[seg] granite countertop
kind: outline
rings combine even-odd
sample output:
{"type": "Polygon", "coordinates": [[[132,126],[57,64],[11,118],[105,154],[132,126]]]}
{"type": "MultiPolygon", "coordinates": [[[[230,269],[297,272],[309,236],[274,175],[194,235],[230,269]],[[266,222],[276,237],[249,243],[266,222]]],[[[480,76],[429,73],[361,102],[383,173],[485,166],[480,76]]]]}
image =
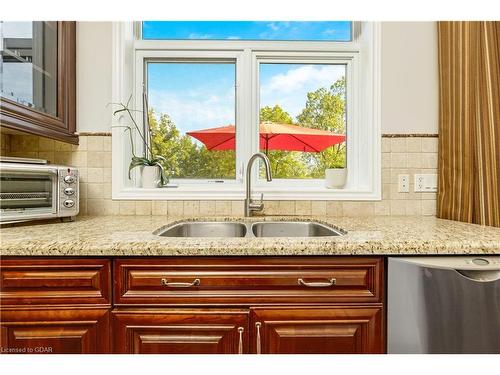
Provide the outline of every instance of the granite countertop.
{"type": "Polygon", "coordinates": [[[313,220],[345,230],[347,234],[337,237],[303,238],[170,238],[157,236],[152,233],[156,229],[183,220],[215,221],[220,220],[229,221],[238,220],[242,218],[178,218],[155,216],[108,216],[92,217],[78,217],[75,222],[62,223],[58,221],[20,224],[0,228],[0,255],[5,256],[192,256],[253,255],[396,255],[467,254],[500,254],[500,228],[487,227],[428,217],[280,217],[250,218],[255,221],[268,220],[313,220]]]}

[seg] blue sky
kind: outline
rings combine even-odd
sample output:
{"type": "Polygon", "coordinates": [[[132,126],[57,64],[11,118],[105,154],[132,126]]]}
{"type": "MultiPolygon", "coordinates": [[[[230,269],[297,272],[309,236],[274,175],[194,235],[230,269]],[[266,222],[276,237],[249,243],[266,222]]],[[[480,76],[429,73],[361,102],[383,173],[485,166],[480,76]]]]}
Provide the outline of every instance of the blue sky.
{"type": "MultiPolygon", "coordinates": [[[[227,125],[235,123],[235,65],[230,63],[148,63],[148,86],[150,107],[154,108],[156,112],[169,114],[178,128],[183,132],[227,125]]],[[[279,105],[293,117],[297,116],[305,106],[307,93],[316,90],[321,87],[327,88],[340,78],[345,75],[345,65],[311,64],[260,64],[260,107],[279,105]]]]}
{"type": "MultiPolygon", "coordinates": [[[[235,63],[148,63],[148,86],[150,107],[155,109],[157,113],[168,113],[179,129],[183,132],[227,125],[235,123],[235,63]]],[[[143,22],[143,37],[152,38],[217,38],[226,39],[236,37],[248,39],[255,38],[286,39],[315,39],[350,38],[350,22],[261,22],[239,21],[178,21],[156,22],[143,22]]],[[[304,107],[307,93],[322,87],[328,87],[345,74],[345,65],[309,64],[260,64],[260,107],[279,105],[294,118],[299,114],[304,107]]]]}
{"type": "Polygon", "coordinates": [[[254,40],[296,40],[349,41],[351,37],[351,22],[345,21],[144,21],[142,33],[144,39],[215,39],[220,40],[231,39],[254,40]]]}

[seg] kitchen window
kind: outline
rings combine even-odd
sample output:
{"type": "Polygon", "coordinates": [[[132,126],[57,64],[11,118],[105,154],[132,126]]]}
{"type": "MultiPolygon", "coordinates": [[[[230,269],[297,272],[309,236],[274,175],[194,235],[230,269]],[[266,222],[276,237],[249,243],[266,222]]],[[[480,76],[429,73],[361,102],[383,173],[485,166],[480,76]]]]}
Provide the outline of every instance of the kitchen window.
{"type": "Polygon", "coordinates": [[[171,22],[118,23],[115,28],[115,66],[122,61],[122,67],[115,76],[114,97],[123,101],[128,86],[134,93],[135,103],[141,104],[143,91],[148,95],[150,124],[154,132],[151,147],[165,158],[164,166],[171,180],[164,189],[139,189],[138,171],[132,180],[125,177],[130,151],[122,131],[113,128],[113,169],[119,183],[113,184],[113,197],[119,199],[243,199],[246,161],[257,151],[265,152],[270,158],[274,180],[269,184],[263,177],[262,166],[253,170],[254,193],[264,193],[266,199],[380,199],[380,130],[378,104],[378,23],[326,22],[275,22],[271,27],[269,22],[171,22]],[[348,168],[347,184],[341,189],[325,188],[325,168],[348,168]],[[119,76],[124,78],[122,83],[116,82],[119,76]]]}

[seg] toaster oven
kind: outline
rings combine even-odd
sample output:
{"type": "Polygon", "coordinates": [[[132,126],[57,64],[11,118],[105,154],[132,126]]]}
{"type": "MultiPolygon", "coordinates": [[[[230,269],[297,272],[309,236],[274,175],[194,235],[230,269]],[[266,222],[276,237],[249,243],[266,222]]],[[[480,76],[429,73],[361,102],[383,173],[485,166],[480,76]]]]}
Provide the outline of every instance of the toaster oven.
{"type": "Polygon", "coordinates": [[[71,220],[79,213],[79,174],[76,168],[67,166],[48,164],[46,160],[5,157],[0,157],[0,222],[4,224],[22,221],[55,218],[65,218],[71,220]]]}

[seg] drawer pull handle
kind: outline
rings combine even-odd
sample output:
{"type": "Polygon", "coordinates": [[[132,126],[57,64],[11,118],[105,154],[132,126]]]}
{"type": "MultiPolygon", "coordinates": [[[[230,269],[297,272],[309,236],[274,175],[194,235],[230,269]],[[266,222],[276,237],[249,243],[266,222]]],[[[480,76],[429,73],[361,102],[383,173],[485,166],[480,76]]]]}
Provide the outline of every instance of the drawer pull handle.
{"type": "Polygon", "coordinates": [[[169,287],[186,288],[195,286],[199,286],[201,282],[200,283],[200,279],[196,279],[193,281],[189,283],[190,282],[169,282],[168,279],[163,278],[162,280],[161,278],[161,285],[169,287]]]}
{"type": "Polygon", "coordinates": [[[298,279],[298,284],[302,286],[311,287],[328,287],[332,286],[336,284],[336,279],[334,278],[332,278],[326,282],[307,282],[305,281],[301,278],[298,279]]]}
{"type": "Polygon", "coordinates": [[[261,354],[261,338],[260,334],[261,322],[256,322],[255,325],[257,331],[256,338],[256,354],[261,354]]]}
{"type": "Polygon", "coordinates": [[[239,327],[238,329],[239,337],[238,354],[243,354],[243,335],[244,329],[243,327],[239,327]]]}

